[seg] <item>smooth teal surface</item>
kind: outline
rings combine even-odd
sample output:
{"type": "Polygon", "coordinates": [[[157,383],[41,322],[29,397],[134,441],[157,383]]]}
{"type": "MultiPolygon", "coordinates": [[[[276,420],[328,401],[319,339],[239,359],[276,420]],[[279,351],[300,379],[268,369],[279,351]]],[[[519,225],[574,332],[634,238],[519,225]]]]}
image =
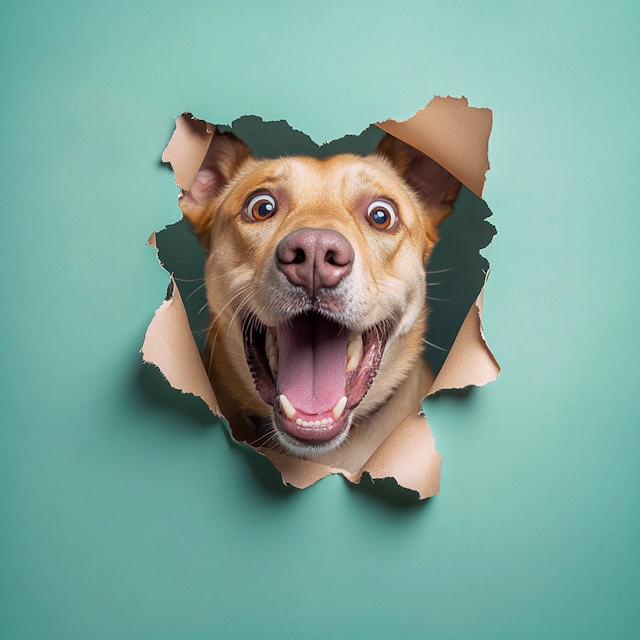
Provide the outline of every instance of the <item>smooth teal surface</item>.
{"type": "Polygon", "coordinates": [[[639,495],[640,157],[640,5],[636,3],[459,3],[7,3],[0,4],[1,199],[0,264],[3,282],[0,310],[1,636],[2,640],[384,638],[451,640],[630,640],[640,637],[639,495]],[[286,120],[319,141],[359,131],[376,119],[408,117],[436,94],[467,95],[471,104],[494,109],[490,172],[485,195],[499,233],[485,252],[493,269],[485,300],[485,330],[504,371],[495,383],[461,397],[446,396],[428,403],[430,420],[443,461],[442,492],[420,505],[387,483],[354,488],[334,476],[302,492],[282,487],[268,463],[235,447],[197,401],[167,390],[156,371],[140,368],[138,350],[168,281],[145,242],[150,232],[179,219],[172,175],[158,163],[176,116],[187,109],[210,121],[228,122],[245,113],[286,120]]]}

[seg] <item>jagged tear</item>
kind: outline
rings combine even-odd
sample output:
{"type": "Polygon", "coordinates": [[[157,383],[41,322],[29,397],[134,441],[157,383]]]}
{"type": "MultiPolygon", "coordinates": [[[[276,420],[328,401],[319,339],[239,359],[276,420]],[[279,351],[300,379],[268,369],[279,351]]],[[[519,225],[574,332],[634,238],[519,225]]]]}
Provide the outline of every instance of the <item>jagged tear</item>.
{"type": "MultiPolygon", "coordinates": [[[[331,473],[340,473],[356,484],[365,472],[375,479],[393,477],[401,486],[416,491],[422,500],[439,492],[441,456],[436,450],[433,436],[421,409],[422,393],[413,398],[413,408],[402,415],[386,415],[383,406],[378,413],[387,425],[390,434],[357,472],[299,459],[267,449],[254,447],[256,451],[269,458],[280,471],[284,482],[303,489],[331,473]]],[[[406,121],[387,120],[377,126],[433,158],[477,195],[481,197],[488,168],[488,143],[492,122],[491,110],[469,107],[466,98],[436,97],[423,109],[406,121]]],[[[178,288],[172,278],[171,294],[157,311],[147,331],[142,349],[144,361],[156,365],[174,388],[201,397],[215,414],[223,417],[192,335],[187,316],[178,288]]],[[[450,351],[430,390],[429,396],[441,390],[484,385],[496,378],[500,369],[484,337],[482,329],[482,310],[483,289],[471,307],[450,351]]],[[[177,120],[175,131],[161,159],[173,167],[177,186],[189,190],[210,144],[215,128],[202,121],[183,116],[177,120]]],[[[155,247],[155,232],[149,239],[149,244],[155,247]]]]}

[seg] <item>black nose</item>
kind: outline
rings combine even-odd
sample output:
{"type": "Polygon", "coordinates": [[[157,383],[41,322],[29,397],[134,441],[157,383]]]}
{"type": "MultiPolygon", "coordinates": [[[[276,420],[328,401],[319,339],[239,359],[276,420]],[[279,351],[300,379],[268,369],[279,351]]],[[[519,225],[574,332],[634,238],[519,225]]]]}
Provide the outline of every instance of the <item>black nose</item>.
{"type": "Polygon", "coordinates": [[[276,251],[276,261],[278,269],[283,272],[293,284],[305,287],[312,297],[316,296],[320,288],[328,288],[335,287],[351,270],[354,258],[354,251],[348,240],[340,233],[330,229],[304,228],[293,232],[286,236],[279,244],[276,251]]]}

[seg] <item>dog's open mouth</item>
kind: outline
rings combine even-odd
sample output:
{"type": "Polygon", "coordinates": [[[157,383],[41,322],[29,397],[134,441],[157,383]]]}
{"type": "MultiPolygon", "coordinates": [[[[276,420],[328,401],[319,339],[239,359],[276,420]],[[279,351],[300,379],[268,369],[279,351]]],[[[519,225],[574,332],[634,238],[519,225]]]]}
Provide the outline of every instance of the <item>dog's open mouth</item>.
{"type": "Polygon", "coordinates": [[[386,322],[375,326],[361,334],[316,313],[311,313],[293,317],[278,327],[257,328],[250,323],[245,323],[244,340],[246,358],[261,398],[274,408],[275,424],[280,442],[289,450],[304,453],[333,449],[345,440],[350,424],[352,413],[365,396],[378,370],[389,332],[386,322]]]}

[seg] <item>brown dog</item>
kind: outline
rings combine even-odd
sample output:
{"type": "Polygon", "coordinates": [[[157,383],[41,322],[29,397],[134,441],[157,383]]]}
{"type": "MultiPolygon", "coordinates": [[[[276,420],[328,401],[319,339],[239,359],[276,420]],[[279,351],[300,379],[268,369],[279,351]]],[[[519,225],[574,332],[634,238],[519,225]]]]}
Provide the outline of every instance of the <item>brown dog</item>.
{"type": "Polygon", "coordinates": [[[190,191],[182,194],[180,207],[206,251],[205,281],[211,320],[205,361],[216,396],[236,438],[260,446],[274,446],[298,456],[356,471],[428,391],[433,377],[422,357],[426,317],[426,264],[437,238],[437,227],[450,212],[460,189],[459,181],[428,157],[389,135],[382,140],[376,153],[365,157],[343,154],[323,159],[301,156],[254,160],[249,148],[231,133],[216,133],[190,191]]]}

